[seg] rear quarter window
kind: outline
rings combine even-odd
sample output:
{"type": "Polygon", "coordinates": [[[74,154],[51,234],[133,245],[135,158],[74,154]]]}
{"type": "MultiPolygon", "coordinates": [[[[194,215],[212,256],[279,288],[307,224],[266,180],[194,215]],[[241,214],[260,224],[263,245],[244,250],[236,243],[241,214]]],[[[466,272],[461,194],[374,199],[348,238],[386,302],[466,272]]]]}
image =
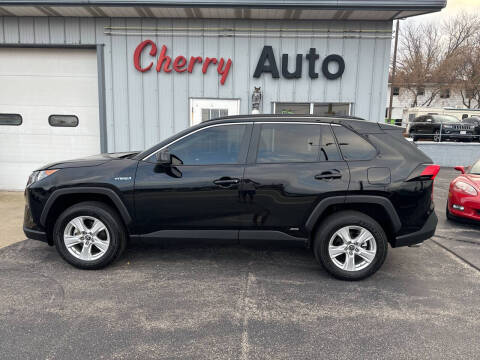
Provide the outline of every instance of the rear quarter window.
{"type": "Polygon", "coordinates": [[[342,154],[345,160],[370,160],[374,158],[377,154],[377,150],[366,140],[357,134],[343,126],[332,126],[333,130],[342,154]]]}

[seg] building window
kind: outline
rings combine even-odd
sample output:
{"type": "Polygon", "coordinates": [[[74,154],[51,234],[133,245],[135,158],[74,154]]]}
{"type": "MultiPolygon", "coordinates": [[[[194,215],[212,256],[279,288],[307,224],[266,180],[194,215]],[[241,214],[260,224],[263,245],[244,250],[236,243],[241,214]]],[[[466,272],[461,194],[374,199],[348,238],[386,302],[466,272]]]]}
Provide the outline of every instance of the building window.
{"type": "Polygon", "coordinates": [[[445,89],[441,89],[440,94],[440,98],[450,98],[450,89],[448,88],[443,88],[445,89]]]}
{"type": "Polygon", "coordinates": [[[78,117],[74,115],[50,115],[48,119],[50,126],[55,127],[74,127],[78,126],[79,122],[78,117]]]}
{"type": "Polygon", "coordinates": [[[276,103],[275,106],[275,114],[310,114],[311,103],[276,103]]]}
{"type": "Polygon", "coordinates": [[[228,116],[228,109],[205,108],[204,108],[201,109],[202,115],[202,121],[205,121],[209,120],[223,117],[228,116]]]}
{"type": "Polygon", "coordinates": [[[350,115],[350,104],[346,103],[287,103],[277,102],[273,104],[273,108],[275,114],[299,114],[308,115],[323,116],[334,115],[343,116],[350,115]]]}
{"type": "Polygon", "coordinates": [[[417,88],[417,94],[418,96],[422,96],[425,95],[425,87],[421,86],[417,88]]]}
{"type": "Polygon", "coordinates": [[[23,121],[21,115],[17,114],[0,114],[0,125],[13,126],[17,126],[21,125],[23,121]]]}
{"type": "Polygon", "coordinates": [[[400,92],[400,88],[398,87],[393,87],[392,92],[393,90],[393,95],[395,96],[399,96],[400,92]]]}

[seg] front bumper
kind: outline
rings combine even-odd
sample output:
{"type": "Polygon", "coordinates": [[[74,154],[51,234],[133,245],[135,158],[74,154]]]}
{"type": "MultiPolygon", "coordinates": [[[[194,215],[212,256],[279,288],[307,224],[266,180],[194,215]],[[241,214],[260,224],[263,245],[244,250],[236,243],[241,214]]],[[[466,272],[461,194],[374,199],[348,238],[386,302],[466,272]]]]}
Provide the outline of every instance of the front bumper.
{"type": "Polygon", "coordinates": [[[421,229],[415,232],[398,236],[391,241],[391,245],[393,248],[412,245],[420,243],[430,238],[434,235],[438,221],[438,218],[433,210],[425,223],[421,229]]]}
{"type": "Polygon", "coordinates": [[[46,232],[45,229],[38,225],[34,220],[32,215],[32,211],[30,207],[30,199],[28,195],[28,189],[26,189],[25,194],[25,203],[24,216],[23,231],[27,238],[41,241],[49,243],[51,245],[46,232]]]}
{"type": "Polygon", "coordinates": [[[454,216],[476,221],[480,221],[480,196],[469,196],[461,195],[456,192],[449,191],[447,207],[450,214],[454,216]],[[463,210],[453,208],[453,204],[463,206],[463,210]]]}

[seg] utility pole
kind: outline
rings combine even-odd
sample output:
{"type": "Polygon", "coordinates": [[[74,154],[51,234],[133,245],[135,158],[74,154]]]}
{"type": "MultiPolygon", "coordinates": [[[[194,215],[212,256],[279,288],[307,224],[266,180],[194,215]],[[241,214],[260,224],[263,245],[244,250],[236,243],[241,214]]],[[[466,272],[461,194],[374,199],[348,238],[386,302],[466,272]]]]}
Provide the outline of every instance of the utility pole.
{"type": "Polygon", "coordinates": [[[390,120],[392,116],[393,93],[393,86],[395,82],[396,70],[397,49],[398,47],[399,27],[399,19],[397,19],[396,26],[395,38],[394,49],[393,61],[392,72],[391,82],[390,97],[389,105],[388,118],[390,120]]]}

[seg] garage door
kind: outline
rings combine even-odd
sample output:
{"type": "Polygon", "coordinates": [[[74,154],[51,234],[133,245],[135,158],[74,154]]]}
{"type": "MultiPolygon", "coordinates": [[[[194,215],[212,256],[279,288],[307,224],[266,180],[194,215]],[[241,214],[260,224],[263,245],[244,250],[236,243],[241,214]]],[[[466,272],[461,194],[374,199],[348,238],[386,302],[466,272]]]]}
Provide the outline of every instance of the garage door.
{"type": "Polygon", "coordinates": [[[20,190],[24,188],[29,174],[38,167],[51,162],[100,153],[100,132],[98,108],[98,92],[96,51],[88,49],[42,49],[20,48],[0,48],[0,189],[20,190]]]}

